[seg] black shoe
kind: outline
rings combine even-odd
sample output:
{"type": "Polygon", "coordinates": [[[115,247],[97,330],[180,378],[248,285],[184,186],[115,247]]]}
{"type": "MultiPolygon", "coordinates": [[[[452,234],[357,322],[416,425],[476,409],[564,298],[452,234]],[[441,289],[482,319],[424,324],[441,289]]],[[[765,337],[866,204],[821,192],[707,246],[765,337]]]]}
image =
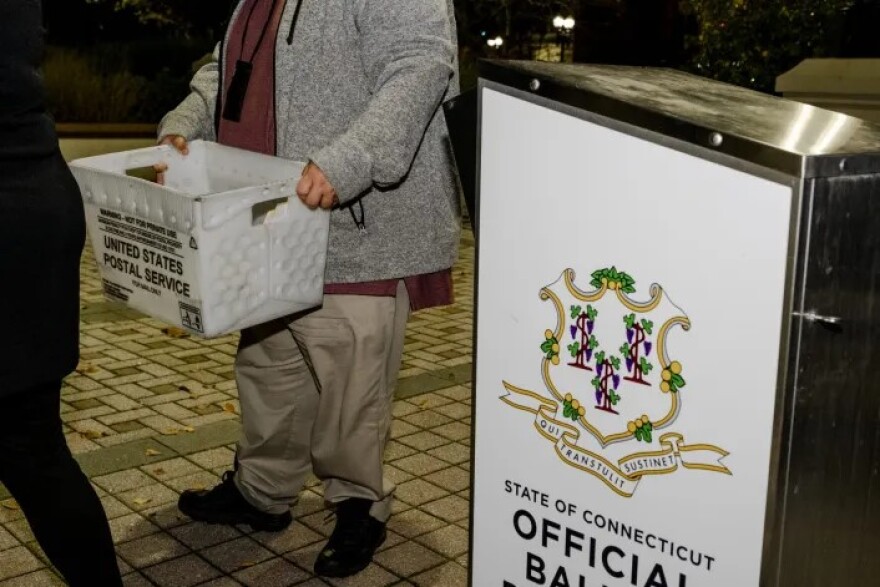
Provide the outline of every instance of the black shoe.
{"type": "Polygon", "coordinates": [[[314,569],[316,576],[339,578],[351,576],[365,569],[372,561],[373,556],[378,547],[385,541],[386,535],[385,524],[370,516],[369,511],[374,502],[365,499],[351,498],[338,504],[336,512],[337,522],[331,537],[316,559],[314,569]]]}
{"type": "Polygon", "coordinates": [[[211,524],[237,525],[242,524],[248,525],[255,531],[277,532],[285,529],[291,524],[292,517],[289,511],[282,514],[272,514],[261,511],[249,504],[240,493],[234,482],[234,472],[225,472],[220,484],[210,490],[189,490],[182,493],[177,504],[180,511],[194,520],[211,524]]]}

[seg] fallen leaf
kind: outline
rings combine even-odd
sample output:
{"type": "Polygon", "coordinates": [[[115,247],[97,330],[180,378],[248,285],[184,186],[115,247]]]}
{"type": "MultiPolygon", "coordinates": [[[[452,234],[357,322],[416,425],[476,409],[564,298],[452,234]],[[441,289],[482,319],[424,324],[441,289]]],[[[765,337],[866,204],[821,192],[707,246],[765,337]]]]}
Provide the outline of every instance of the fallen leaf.
{"type": "Polygon", "coordinates": [[[158,476],[161,476],[165,474],[165,472],[163,468],[155,468],[152,473],[158,476]]]}
{"type": "Polygon", "coordinates": [[[149,457],[157,456],[163,454],[159,451],[151,448],[146,450],[145,454],[149,457]]]}
{"type": "Polygon", "coordinates": [[[168,336],[174,338],[185,338],[190,337],[188,333],[182,329],[177,327],[169,327],[162,329],[162,332],[168,336]]]}
{"type": "Polygon", "coordinates": [[[184,385],[180,385],[178,389],[183,392],[190,393],[191,391],[188,387],[184,385]]]}
{"type": "Polygon", "coordinates": [[[133,500],[133,502],[136,506],[143,506],[151,502],[153,500],[150,498],[137,498],[133,500]]]}
{"type": "Polygon", "coordinates": [[[15,500],[8,500],[1,503],[0,505],[5,509],[15,511],[19,511],[20,507],[15,500]]]}
{"type": "Polygon", "coordinates": [[[183,428],[184,431],[188,433],[192,433],[195,432],[195,428],[191,426],[187,426],[183,428]]]}
{"type": "Polygon", "coordinates": [[[95,373],[99,370],[90,363],[86,362],[80,362],[80,364],[76,367],[76,371],[81,374],[90,374],[95,373]]]}
{"type": "Polygon", "coordinates": [[[181,431],[177,429],[166,429],[162,431],[164,435],[178,435],[181,431]]]}
{"type": "Polygon", "coordinates": [[[235,406],[231,403],[226,403],[223,407],[224,411],[228,412],[229,413],[237,414],[237,411],[235,406]]]}
{"type": "Polygon", "coordinates": [[[86,430],[79,433],[82,436],[90,440],[95,440],[107,436],[107,433],[102,431],[86,430]]]}

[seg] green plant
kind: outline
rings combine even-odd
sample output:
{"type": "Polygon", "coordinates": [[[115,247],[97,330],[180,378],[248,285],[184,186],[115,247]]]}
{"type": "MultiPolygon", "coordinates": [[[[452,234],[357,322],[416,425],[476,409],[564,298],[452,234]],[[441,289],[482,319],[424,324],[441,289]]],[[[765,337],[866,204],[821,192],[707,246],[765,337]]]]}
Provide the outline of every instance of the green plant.
{"type": "Polygon", "coordinates": [[[661,375],[662,379],[661,386],[661,391],[664,393],[678,393],[678,391],[686,386],[686,382],[682,375],[682,367],[681,363],[677,361],[673,361],[667,368],[662,371],[661,375]]]}
{"type": "Polygon", "coordinates": [[[625,293],[635,293],[635,281],[631,276],[624,272],[619,271],[614,267],[596,270],[591,275],[591,285],[597,289],[606,285],[610,289],[615,290],[619,290],[625,293]]]}
{"type": "Polygon", "coordinates": [[[83,54],[70,49],[48,48],[43,65],[43,73],[48,95],[50,109],[56,119],[62,122],[130,122],[141,99],[146,83],[144,79],[124,71],[103,72],[98,64],[83,54]]]}
{"type": "Polygon", "coordinates": [[[551,330],[545,330],[545,339],[540,346],[541,351],[544,355],[546,360],[551,361],[553,365],[560,365],[560,359],[559,355],[560,349],[559,341],[551,330]]]}
{"type": "Polygon", "coordinates": [[[628,431],[633,434],[636,439],[641,442],[652,443],[654,427],[652,423],[647,415],[643,415],[642,417],[628,423],[628,431]]]}

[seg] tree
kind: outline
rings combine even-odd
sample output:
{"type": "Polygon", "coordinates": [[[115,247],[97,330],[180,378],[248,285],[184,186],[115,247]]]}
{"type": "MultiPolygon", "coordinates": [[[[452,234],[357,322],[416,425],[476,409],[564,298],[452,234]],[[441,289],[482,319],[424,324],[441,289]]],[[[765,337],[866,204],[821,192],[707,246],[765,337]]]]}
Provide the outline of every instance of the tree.
{"type": "Polygon", "coordinates": [[[221,32],[221,27],[226,23],[236,0],[84,0],[87,4],[111,6],[115,12],[132,15],[143,25],[168,32],[172,32],[184,37],[195,35],[217,37],[221,32]]]}
{"type": "Polygon", "coordinates": [[[684,31],[688,23],[679,9],[680,0],[575,0],[577,22],[574,51],[575,61],[597,63],[677,67],[683,59],[684,31]]]}
{"type": "Polygon", "coordinates": [[[543,35],[550,29],[552,18],[557,14],[571,14],[572,4],[578,0],[455,0],[455,7],[458,31],[462,85],[462,89],[470,89],[476,84],[477,74],[476,61],[481,58],[530,58],[531,40],[535,34],[543,35]],[[500,50],[490,49],[486,40],[500,36],[505,40],[500,50]]]}
{"type": "Polygon", "coordinates": [[[121,38],[119,39],[131,38],[140,24],[134,19],[115,11],[111,5],[103,3],[96,3],[90,0],[42,0],[44,24],[47,30],[47,42],[51,45],[80,47],[89,46],[108,39],[121,38]]]}
{"type": "Polygon", "coordinates": [[[683,0],[683,9],[695,17],[699,31],[688,40],[693,53],[691,68],[697,73],[723,81],[766,91],[773,91],[776,77],[806,58],[827,56],[834,54],[846,13],[854,4],[856,0],[683,0]]]}
{"type": "Polygon", "coordinates": [[[461,45],[485,54],[487,37],[501,36],[504,40],[503,50],[506,55],[528,58],[530,55],[523,55],[523,48],[534,34],[544,35],[551,29],[552,18],[557,14],[572,15],[574,0],[458,0],[456,4],[456,14],[460,31],[459,38],[461,45]]]}
{"type": "Polygon", "coordinates": [[[880,56],[880,37],[876,32],[876,23],[880,21],[880,2],[876,0],[857,0],[847,12],[843,27],[841,38],[840,57],[849,58],[880,56]]]}

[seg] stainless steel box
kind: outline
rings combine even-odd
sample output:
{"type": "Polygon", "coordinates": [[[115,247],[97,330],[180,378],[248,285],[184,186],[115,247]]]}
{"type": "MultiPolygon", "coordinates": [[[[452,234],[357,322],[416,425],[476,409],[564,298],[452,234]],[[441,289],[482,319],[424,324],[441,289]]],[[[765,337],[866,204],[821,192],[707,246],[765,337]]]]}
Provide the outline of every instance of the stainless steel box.
{"type": "MultiPolygon", "coordinates": [[[[791,197],[784,268],[779,271],[779,350],[774,387],[741,395],[745,404],[762,393],[772,396],[771,442],[766,477],[763,530],[755,584],[770,586],[880,586],[880,347],[876,342],[880,325],[880,305],[876,297],[880,282],[880,125],[671,70],[497,61],[482,63],[477,184],[478,274],[472,526],[472,584],[488,587],[485,577],[499,577],[497,585],[571,584],[592,585],[650,585],[647,573],[617,577],[613,562],[602,566],[580,554],[554,551],[554,539],[529,538],[529,515],[510,521],[512,510],[525,507],[537,521],[543,511],[565,528],[553,506],[554,488],[563,484],[588,504],[600,495],[622,511],[650,498],[647,488],[629,497],[605,497],[605,487],[589,475],[574,477],[574,469],[554,461],[544,469],[531,465],[530,438],[504,438],[511,451],[502,455],[494,437],[507,434],[521,412],[539,413],[521,406],[516,415],[500,416],[503,392],[495,370],[515,372],[523,358],[499,349],[487,331],[534,334],[527,312],[546,313],[534,289],[535,305],[506,306],[505,298],[480,296],[494,274],[487,268],[505,266],[511,293],[518,287],[517,266],[540,268],[540,257],[521,264],[498,253],[528,230],[533,219],[525,213],[487,231],[490,221],[508,205],[496,197],[487,205],[486,186],[511,170],[487,160],[487,114],[487,95],[500,96],[562,115],[559,128],[581,122],[664,149],[785,187],[791,197]],[[520,560],[526,551],[568,562],[568,583],[552,583],[553,564],[538,572],[536,559],[520,560]],[[511,470],[522,475],[513,485],[531,485],[531,500],[509,486],[511,470]],[[547,506],[536,503],[542,493],[550,497],[547,506]],[[509,499],[509,511],[498,505],[509,499]]],[[[543,194],[537,181],[530,189],[536,206],[546,207],[548,218],[566,219],[566,202],[615,197],[613,193],[579,193],[579,185],[543,194]]],[[[550,335],[540,352],[545,383],[555,353],[565,354],[569,325],[560,315],[559,330],[566,339],[550,335]]],[[[712,580],[712,572],[692,573],[686,583],[674,581],[669,567],[663,585],[728,587],[724,579],[712,580]]],[[[577,241],[571,232],[548,239],[547,259],[554,255],[577,261],[577,252],[566,252],[566,243],[577,241]]],[[[747,380],[748,365],[735,366],[737,352],[764,340],[731,342],[731,378],[747,380]]],[[[528,155],[534,161],[529,173],[539,177],[558,154],[551,148],[528,155]]],[[[545,424],[566,420],[546,406],[557,401],[561,415],[564,388],[556,398],[543,399],[545,424]]],[[[584,526],[584,518],[571,518],[573,531],[608,538],[607,531],[584,526]]],[[[682,509],[672,517],[685,528],[701,511],[696,505],[692,513],[682,509]]],[[[670,178],[652,168],[650,180],[660,191],[670,178]]],[[[566,399],[567,426],[582,428],[566,399]]],[[[559,459],[564,431],[552,436],[559,459]]],[[[530,195],[510,193],[510,206],[530,195]]],[[[528,150],[529,135],[512,133],[528,150]]],[[[528,126],[524,119],[509,119],[511,127],[528,126]]],[[[631,173],[640,174],[639,160],[633,160],[631,173]]],[[[714,211],[709,192],[705,211],[714,211]]],[[[752,285],[742,284],[745,301],[752,285]]],[[[750,423],[739,423],[746,438],[750,423]]],[[[657,478],[655,488],[672,482],[657,478]]],[[[634,553],[648,547],[631,544],[634,553]]]]}

